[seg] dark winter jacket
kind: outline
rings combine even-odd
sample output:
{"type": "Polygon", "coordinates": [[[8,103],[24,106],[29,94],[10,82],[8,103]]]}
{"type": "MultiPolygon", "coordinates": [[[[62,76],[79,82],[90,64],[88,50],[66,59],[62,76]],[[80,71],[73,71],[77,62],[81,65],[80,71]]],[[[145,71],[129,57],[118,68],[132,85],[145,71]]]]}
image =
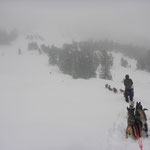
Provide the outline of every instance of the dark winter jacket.
{"type": "Polygon", "coordinates": [[[133,83],[132,79],[128,78],[127,77],[124,81],[125,88],[127,89],[131,89],[133,84],[133,83]]]}

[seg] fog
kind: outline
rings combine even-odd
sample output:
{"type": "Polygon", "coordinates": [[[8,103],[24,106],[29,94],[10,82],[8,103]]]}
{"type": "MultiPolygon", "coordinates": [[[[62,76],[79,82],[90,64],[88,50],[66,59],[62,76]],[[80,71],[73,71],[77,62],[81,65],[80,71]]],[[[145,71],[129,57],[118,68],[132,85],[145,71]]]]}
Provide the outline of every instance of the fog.
{"type": "Polygon", "coordinates": [[[0,0],[0,28],[10,30],[13,28],[17,28],[17,30],[21,33],[36,32],[49,39],[55,41],[62,38],[72,40],[80,40],[95,39],[97,40],[102,39],[106,39],[129,44],[129,43],[136,44],[142,46],[150,47],[150,29],[149,31],[150,23],[150,1],[146,0],[125,0],[127,1],[119,0],[69,0],[7,0],[0,0]]]}

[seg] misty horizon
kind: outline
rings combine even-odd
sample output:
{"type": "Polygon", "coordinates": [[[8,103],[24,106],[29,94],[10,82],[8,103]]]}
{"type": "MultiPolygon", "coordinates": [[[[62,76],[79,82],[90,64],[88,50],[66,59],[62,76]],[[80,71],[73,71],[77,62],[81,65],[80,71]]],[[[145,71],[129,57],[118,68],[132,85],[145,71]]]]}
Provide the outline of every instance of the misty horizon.
{"type": "Polygon", "coordinates": [[[146,0],[142,1],[137,1],[133,0],[129,1],[115,0],[112,1],[108,0],[92,1],[88,0],[88,1],[83,0],[81,1],[65,0],[59,1],[61,0],[52,1],[54,0],[35,0],[27,1],[23,0],[19,1],[17,0],[11,1],[0,1],[0,19],[1,17],[0,29],[10,29],[15,28],[22,34],[31,32],[35,32],[40,34],[48,40],[56,41],[62,39],[67,42],[74,40],[86,40],[90,39],[97,40],[104,40],[106,39],[127,44],[132,44],[145,47],[150,48],[150,35],[149,30],[150,22],[149,18],[150,10],[149,11],[150,2],[146,0]]]}

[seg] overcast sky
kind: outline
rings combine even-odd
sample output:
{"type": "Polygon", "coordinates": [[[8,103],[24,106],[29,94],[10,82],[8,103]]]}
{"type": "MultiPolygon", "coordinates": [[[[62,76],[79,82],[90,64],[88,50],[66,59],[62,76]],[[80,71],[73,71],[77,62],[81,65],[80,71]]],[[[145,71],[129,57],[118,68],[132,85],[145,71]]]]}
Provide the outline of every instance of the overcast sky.
{"type": "Polygon", "coordinates": [[[15,27],[22,32],[39,32],[51,36],[55,34],[59,34],[63,37],[64,35],[73,40],[83,39],[108,39],[120,42],[130,43],[137,44],[145,45],[150,47],[150,0],[0,0],[0,28],[11,29],[15,27]]]}

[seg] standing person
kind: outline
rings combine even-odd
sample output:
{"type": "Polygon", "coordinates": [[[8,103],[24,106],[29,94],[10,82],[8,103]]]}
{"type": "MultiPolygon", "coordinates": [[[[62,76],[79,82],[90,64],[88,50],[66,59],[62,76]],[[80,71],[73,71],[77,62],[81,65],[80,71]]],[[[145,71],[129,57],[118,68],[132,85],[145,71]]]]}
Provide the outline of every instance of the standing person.
{"type": "Polygon", "coordinates": [[[133,101],[133,95],[134,97],[133,88],[133,83],[132,79],[129,78],[129,75],[126,75],[124,80],[125,90],[125,94],[124,94],[126,102],[129,102],[129,98],[130,96],[130,101],[133,101]]]}

